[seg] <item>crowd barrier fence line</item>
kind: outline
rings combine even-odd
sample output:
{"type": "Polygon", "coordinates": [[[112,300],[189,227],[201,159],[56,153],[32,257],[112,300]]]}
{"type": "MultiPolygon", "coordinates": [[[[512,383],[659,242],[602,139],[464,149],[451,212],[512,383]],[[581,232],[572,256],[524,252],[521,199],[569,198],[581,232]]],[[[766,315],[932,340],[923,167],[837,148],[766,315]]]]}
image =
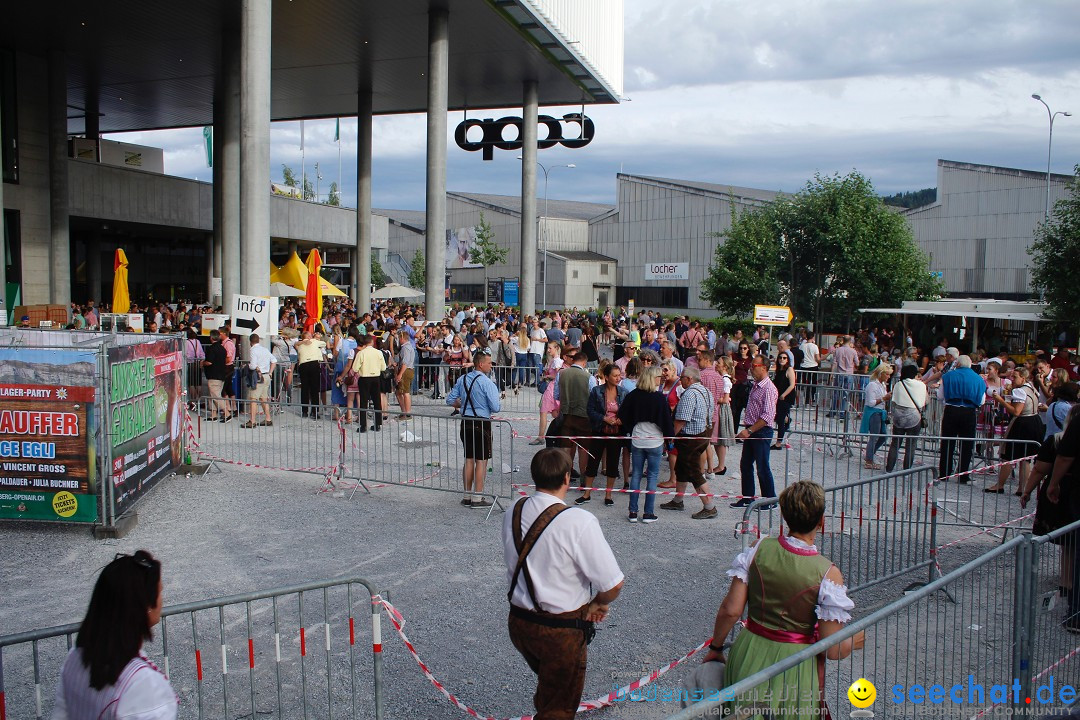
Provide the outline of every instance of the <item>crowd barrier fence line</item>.
{"type": "MultiPolygon", "coordinates": [[[[372,658],[371,701],[376,720],[384,718],[380,596],[369,581],[361,577],[312,582],[164,607],[154,642],[144,647],[149,657],[162,659],[162,668],[180,699],[180,717],[216,718],[275,714],[277,718],[294,717],[299,710],[303,717],[361,718],[360,685],[356,644],[362,641],[355,611],[370,609],[372,658]],[[200,624],[217,625],[217,637],[205,642],[200,638],[200,624]],[[315,611],[305,609],[305,594],[317,594],[315,611]],[[248,673],[230,671],[229,663],[239,658],[248,673]],[[258,704],[273,699],[272,711],[258,704]],[[316,659],[324,649],[323,661],[316,659]]],[[[50,703],[42,699],[45,692],[51,701],[66,653],[74,646],[78,623],[0,637],[0,718],[5,718],[10,705],[13,717],[34,716],[41,719],[50,703]],[[32,678],[17,677],[14,683],[5,683],[5,653],[9,664],[21,669],[32,665],[32,678]]]]}

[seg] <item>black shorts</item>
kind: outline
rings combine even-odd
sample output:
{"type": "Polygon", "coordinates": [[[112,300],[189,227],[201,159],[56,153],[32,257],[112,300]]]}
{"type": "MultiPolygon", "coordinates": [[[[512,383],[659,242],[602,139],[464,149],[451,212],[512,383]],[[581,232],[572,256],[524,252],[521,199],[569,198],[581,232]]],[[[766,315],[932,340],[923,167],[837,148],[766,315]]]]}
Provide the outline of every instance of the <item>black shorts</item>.
{"type": "Polygon", "coordinates": [[[464,418],[461,423],[460,436],[464,446],[464,455],[466,459],[490,459],[492,455],[492,432],[491,421],[487,419],[464,418]]]}

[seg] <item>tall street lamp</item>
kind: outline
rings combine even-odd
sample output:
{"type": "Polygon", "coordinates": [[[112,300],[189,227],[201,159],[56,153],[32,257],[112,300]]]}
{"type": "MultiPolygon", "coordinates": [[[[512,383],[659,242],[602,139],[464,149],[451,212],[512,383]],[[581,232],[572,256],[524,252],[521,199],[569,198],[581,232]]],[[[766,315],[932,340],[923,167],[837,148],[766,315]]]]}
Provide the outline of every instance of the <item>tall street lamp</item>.
{"type": "MultiPolygon", "coordinates": [[[[559,168],[566,168],[571,169],[576,168],[576,164],[556,165],[549,168],[537,160],[536,164],[542,169],[544,175],[545,181],[544,191],[545,199],[543,235],[543,268],[544,272],[543,279],[542,302],[545,309],[547,308],[547,298],[546,293],[548,273],[548,212],[549,206],[548,187],[549,171],[559,168]]],[[[523,156],[518,156],[517,159],[522,160],[523,156]]],[[[538,229],[539,227],[539,218],[537,218],[538,229]]],[[[523,257],[522,262],[526,261],[523,257]]]]}
{"type": "Polygon", "coordinates": [[[1049,121],[1048,155],[1046,181],[1046,196],[1044,218],[1044,222],[1048,222],[1050,202],[1051,162],[1052,139],[1053,128],[1055,119],[1059,114],[1069,118],[1073,113],[1064,111],[1052,112],[1047,103],[1037,94],[1032,94],[1031,97],[1043,104],[1048,113],[1049,121]]]}

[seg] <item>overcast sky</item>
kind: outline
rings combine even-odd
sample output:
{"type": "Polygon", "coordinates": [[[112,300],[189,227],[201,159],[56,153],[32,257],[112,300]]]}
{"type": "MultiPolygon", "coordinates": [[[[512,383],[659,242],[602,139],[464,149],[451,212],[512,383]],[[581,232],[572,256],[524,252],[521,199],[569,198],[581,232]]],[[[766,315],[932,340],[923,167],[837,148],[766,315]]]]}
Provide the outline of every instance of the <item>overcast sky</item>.
{"type": "MultiPolygon", "coordinates": [[[[974,0],[871,2],[863,0],[626,0],[626,103],[586,108],[596,124],[595,140],[584,149],[550,148],[538,154],[547,165],[576,164],[577,168],[551,171],[550,197],[614,204],[615,173],[623,172],[794,192],[816,173],[845,173],[854,168],[869,176],[881,194],[936,186],[936,160],[943,159],[1045,171],[1049,127],[1046,109],[1030,95],[1040,93],[1053,110],[1072,110],[1075,117],[1058,117],[1054,126],[1052,171],[1071,174],[1080,157],[1080,5],[1076,0],[974,0]]],[[[424,116],[377,117],[374,132],[373,202],[376,208],[423,209],[424,200],[424,116]]],[[[497,150],[492,163],[459,149],[450,138],[447,188],[465,192],[511,193],[521,184],[517,153],[497,150]]],[[[109,136],[165,148],[167,173],[209,180],[200,128],[109,136]]],[[[340,172],[333,120],[306,122],[306,163],[310,177],[319,160],[323,196],[340,172]]],[[[300,123],[275,123],[272,132],[272,179],[280,182],[282,162],[300,172],[300,123]]],[[[341,120],[342,198],[345,205],[355,206],[356,120],[341,120]]],[[[541,111],[558,116],[575,108],[549,108],[541,111]]],[[[460,117],[456,113],[449,122],[451,134],[460,117]]]]}

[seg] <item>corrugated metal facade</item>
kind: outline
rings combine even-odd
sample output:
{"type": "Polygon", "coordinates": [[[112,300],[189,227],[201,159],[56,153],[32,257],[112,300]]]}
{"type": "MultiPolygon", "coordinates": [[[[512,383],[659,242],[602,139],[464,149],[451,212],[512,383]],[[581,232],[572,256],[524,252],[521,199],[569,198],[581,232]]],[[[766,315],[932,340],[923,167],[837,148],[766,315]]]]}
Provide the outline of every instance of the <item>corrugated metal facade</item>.
{"type": "MultiPolygon", "coordinates": [[[[591,224],[590,250],[618,259],[618,286],[623,287],[688,287],[688,308],[672,308],[704,313],[716,312],[699,297],[701,284],[713,259],[719,239],[710,235],[730,229],[732,204],[738,212],[762,203],[733,189],[729,192],[692,187],[672,181],[619,174],[618,180],[617,214],[591,224]],[[645,267],[648,262],[689,263],[689,281],[645,281],[645,267]]],[[[776,195],[765,191],[753,191],[762,198],[776,195]]]]}
{"type": "Polygon", "coordinates": [[[577,49],[582,60],[592,67],[618,96],[622,96],[624,80],[624,43],[623,30],[624,13],[623,0],[523,0],[523,4],[527,5],[548,22],[550,26],[577,49]]]}
{"type": "MultiPolygon", "coordinates": [[[[1046,173],[940,160],[938,164],[938,197],[935,203],[905,212],[917,243],[930,258],[930,270],[944,272],[944,280],[949,294],[1026,299],[1032,296],[1028,252],[1035,230],[1044,217],[1046,197],[1046,173]]],[[[1052,175],[1050,189],[1051,204],[1064,195],[1068,176],[1052,175]]]]}

